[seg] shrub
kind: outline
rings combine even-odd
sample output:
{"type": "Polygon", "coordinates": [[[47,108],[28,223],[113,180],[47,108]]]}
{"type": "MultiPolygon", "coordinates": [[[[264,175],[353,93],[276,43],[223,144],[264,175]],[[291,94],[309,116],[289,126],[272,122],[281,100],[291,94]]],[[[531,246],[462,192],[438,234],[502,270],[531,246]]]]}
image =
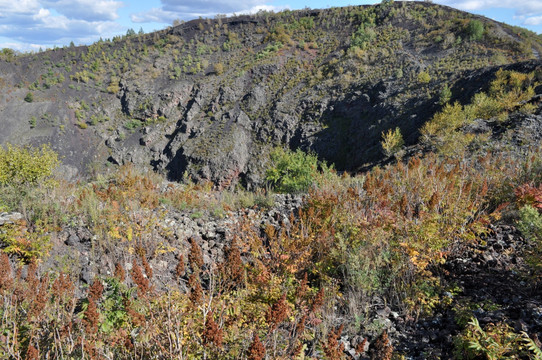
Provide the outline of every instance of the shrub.
{"type": "Polygon", "coordinates": [[[417,77],[419,83],[426,84],[430,82],[431,81],[431,77],[427,72],[423,71],[419,73],[417,77]]]}
{"type": "Polygon", "coordinates": [[[0,185],[20,187],[29,186],[33,186],[45,181],[51,177],[55,168],[59,165],[58,155],[47,145],[43,145],[39,148],[27,146],[19,146],[7,144],[6,148],[0,147],[0,185]]]}
{"type": "Polygon", "coordinates": [[[109,85],[106,90],[108,92],[112,94],[116,94],[120,89],[119,82],[118,78],[114,77],[112,77],[109,85]]]}
{"type": "Polygon", "coordinates": [[[19,257],[22,262],[28,263],[39,259],[46,255],[52,246],[50,240],[50,235],[47,234],[47,226],[39,220],[36,224],[35,229],[31,231],[26,231],[25,224],[11,224],[4,226],[4,230],[0,234],[0,242],[4,245],[2,251],[9,255],[15,255],[19,257]]]}
{"type": "Polygon", "coordinates": [[[289,150],[285,150],[281,148],[276,148],[270,153],[271,166],[266,172],[266,181],[279,192],[297,192],[306,191],[311,185],[315,177],[318,173],[318,161],[316,155],[304,153],[302,150],[298,149],[294,152],[289,150]]]}
{"type": "Polygon", "coordinates": [[[28,92],[25,97],[24,100],[29,103],[33,102],[34,98],[33,94],[32,92],[28,92]]]}
{"type": "Polygon", "coordinates": [[[486,329],[483,329],[476,318],[472,318],[464,332],[459,337],[455,339],[455,358],[460,359],[470,359],[482,357],[486,359],[493,360],[502,359],[531,358],[531,354],[527,354],[529,349],[535,355],[534,359],[539,359],[540,350],[532,340],[531,341],[526,333],[520,334],[514,332],[514,330],[507,325],[502,323],[488,325],[486,329]]]}
{"type": "Polygon", "coordinates": [[[452,93],[450,89],[447,84],[441,89],[439,96],[439,103],[440,105],[444,105],[450,102],[452,95],[452,93]]]}
{"type": "Polygon", "coordinates": [[[467,35],[470,40],[475,41],[481,40],[484,32],[484,27],[481,21],[477,20],[472,20],[467,24],[466,31],[467,35]]]}
{"type": "MultiPolygon", "coordinates": [[[[59,163],[58,156],[49,146],[45,145],[39,148],[16,146],[7,143],[6,148],[0,147],[0,208],[21,211],[25,216],[30,215],[26,211],[26,206],[34,204],[43,204],[43,199],[47,194],[55,183],[52,179],[53,172],[59,163]]],[[[29,239],[29,234],[20,237],[20,239],[29,239]]]]}
{"type": "Polygon", "coordinates": [[[390,129],[386,132],[382,132],[382,138],[381,145],[384,152],[387,157],[391,156],[397,153],[401,149],[404,144],[404,140],[399,127],[396,127],[395,130],[390,129]]]}
{"type": "Polygon", "coordinates": [[[224,70],[224,67],[222,63],[218,63],[214,65],[214,72],[218,75],[219,75],[223,74],[224,70]]]}
{"type": "Polygon", "coordinates": [[[143,126],[144,125],[143,122],[137,119],[132,119],[123,124],[123,126],[125,129],[133,131],[134,130],[143,126]]]}
{"type": "Polygon", "coordinates": [[[517,225],[518,228],[527,239],[533,241],[537,241],[542,239],[542,217],[537,209],[530,205],[525,205],[520,209],[519,214],[519,219],[517,225]]]}
{"type": "Polygon", "coordinates": [[[369,43],[371,43],[376,37],[376,33],[372,26],[373,25],[369,25],[361,24],[357,30],[353,34],[351,38],[351,47],[358,47],[362,49],[366,49],[369,43]]]}
{"type": "Polygon", "coordinates": [[[34,116],[32,116],[29,121],[30,127],[33,128],[36,126],[37,122],[37,118],[34,116]]]}
{"type": "Polygon", "coordinates": [[[471,106],[473,110],[473,115],[477,118],[489,119],[500,114],[503,109],[502,103],[497,99],[489,96],[482,92],[475,95],[471,101],[471,106]]]}

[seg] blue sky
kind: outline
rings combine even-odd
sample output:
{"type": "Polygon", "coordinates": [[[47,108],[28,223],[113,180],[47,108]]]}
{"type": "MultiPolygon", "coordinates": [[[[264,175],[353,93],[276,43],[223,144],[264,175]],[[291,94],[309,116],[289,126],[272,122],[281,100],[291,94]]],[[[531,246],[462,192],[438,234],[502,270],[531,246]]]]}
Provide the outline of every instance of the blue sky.
{"type": "MultiPolygon", "coordinates": [[[[261,9],[279,11],[286,8],[293,9],[310,8],[326,8],[332,6],[371,4],[380,1],[362,0],[215,0],[0,0],[0,48],[8,47],[23,51],[30,51],[48,47],[68,45],[72,41],[76,44],[89,44],[101,38],[110,38],[116,35],[124,34],[131,28],[137,31],[141,28],[146,32],[162,29],[171,24],[175,19],[186,20],[202,17],[212,17],[216,14],[226,14],[256,12],[261,9]]],[[[487,16],[496,20],[525,27],[540,34],[542,30],[542,0],[433,0],[433,2],[487,16]]]]}

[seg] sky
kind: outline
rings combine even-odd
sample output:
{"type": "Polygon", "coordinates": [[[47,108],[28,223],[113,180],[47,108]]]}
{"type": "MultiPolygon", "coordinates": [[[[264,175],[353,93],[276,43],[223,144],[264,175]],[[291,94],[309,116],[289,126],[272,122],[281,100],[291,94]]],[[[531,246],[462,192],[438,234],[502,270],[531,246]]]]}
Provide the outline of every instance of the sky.
{"type": "MultiPolygon", "coordinates": [[[[174,20],[189,20],[200,17],[213,17],[217,14],[230,14],[252,13],[262,10],[280,11],[284,9],[325,8],[332,6],[340,6],[370,4],[381,2],[372,0],[190,0],[0,0],[0,48],[10,48],[24,52],[67,45],[71,42],[77,45],[91,43],[101,38],[106,39],[125,34],[128,29],[147,32],[163,29],[172,24],[174,20]]],[[[433,0],[433,2],[478,14],[510,24],[522,26],[540,34],[542,33],[542,0],[433,0]]]]}

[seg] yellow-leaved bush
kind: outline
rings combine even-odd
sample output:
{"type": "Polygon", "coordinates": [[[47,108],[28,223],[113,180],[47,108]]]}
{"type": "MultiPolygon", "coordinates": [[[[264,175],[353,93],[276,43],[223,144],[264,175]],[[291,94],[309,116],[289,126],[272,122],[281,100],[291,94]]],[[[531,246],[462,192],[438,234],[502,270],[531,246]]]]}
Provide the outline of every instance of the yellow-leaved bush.
{"type": "Polygon", "coordinates": [[[59,164],[58,154],[48,145],[43,145],[40,147],[20,146],[7,144],[5,148],[0,147],[0,184],[4,186],[13,186],[18,187],[30,185],[35,185],[50,178],[54,170],[59,164]]]}

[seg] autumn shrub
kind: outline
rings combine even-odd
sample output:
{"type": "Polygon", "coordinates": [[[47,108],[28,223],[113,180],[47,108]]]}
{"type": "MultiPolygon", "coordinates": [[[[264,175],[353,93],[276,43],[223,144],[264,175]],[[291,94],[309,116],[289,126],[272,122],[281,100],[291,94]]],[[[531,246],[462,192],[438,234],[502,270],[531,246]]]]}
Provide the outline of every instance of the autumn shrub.
{"type": "Polygon", "coordinates": [[[542,271],[542,263],[540,259],[542,252],[542,186],[535,187],[529,184],[524,184],[516,189],[515,193],[519,209],[517,223],[517,227],[523,235],[532,245],[531,249],[525,253],[525,257],[528,263],[534,271],[535,274],[540,274],[542,271]]]}
{"type": "Polygon", "coordinates": [[[398,127],[394,130],[390,129],[386,132],[382,132],[382,138],[381,145],[384,152],[387,157],[391,156],[397,153],[401,149],[404,144],[403,137],[399,128],[398,127]]]}
{"type": "Polygon", "coordinates": [[[15,255],[21,262],[27,262],[38,261],[47,255],[52,246],[50,242],[50,236],[47,230],[51,230],[48,224],[38,220],[33,229],[27,230],[25,222],[5,225],[0,233],[0,241],[3,245],[2,251],[10,255],[15,255]]]}

